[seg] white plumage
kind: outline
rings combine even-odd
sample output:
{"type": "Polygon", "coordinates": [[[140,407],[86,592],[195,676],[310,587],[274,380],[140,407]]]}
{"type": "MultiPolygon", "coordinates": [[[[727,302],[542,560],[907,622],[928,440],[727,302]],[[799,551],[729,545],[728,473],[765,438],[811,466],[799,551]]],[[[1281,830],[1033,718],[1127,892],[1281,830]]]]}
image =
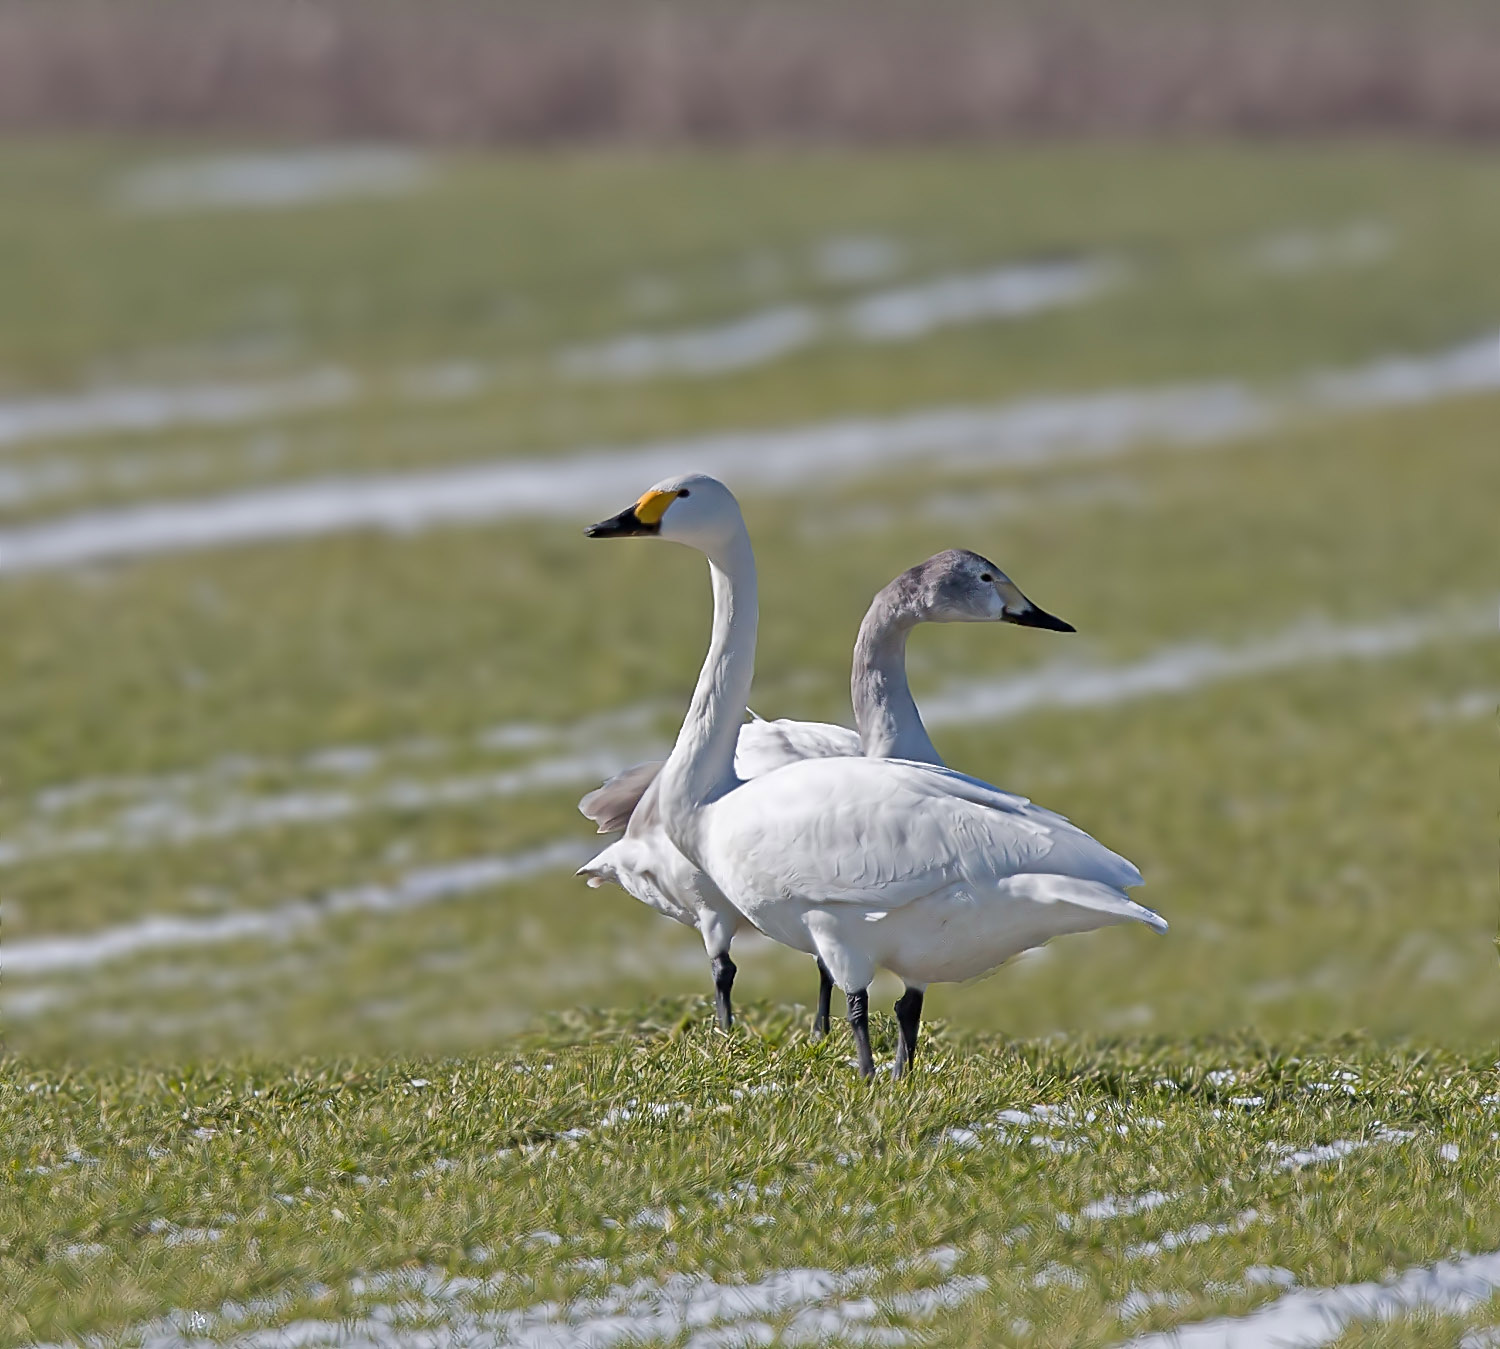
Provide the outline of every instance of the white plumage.
{"type": "Polygon", "coordinates": [[[866,988],[878,966],[890,969],[912,987],[975,977],[1055,935],[1134,919],[1165,929],[1159,917],[1131,901],[1121,890],[1142,882],[1135,867],[1056,814],[950,770],[895,760],[848,759],[797,763],[745,784],[707,808],[702,851],[721,892],[755,925],[780,942],[818,955],[845,991],[866,988]]]}
{"type": "Polygon", "coordinates": [[[963,774],[910,760],[849,757],[795,760],[748,779],[735,770],[741,722],[752,675],[758,617],[754,560],[738,505],[723,484],[698,474],[660,483],[625,512],[590,529],[593,536],[656,535],[697,548],[710,559],[715,619],[709,652],[676,744],[648,793],[656,822],[684,859],[710,882],[730,924],[748,919],[774,939],[817,956],[848,996],[862,1072],[872,1072],[867,1026],[867,985],[879,966],[905,979],[909,993],[896,1005],[901,1032],[896,1069],[912,1058],[925,985],[985,974],[1013,955],[1062,934],[1135,920],[1165,931],[1163,919],[1125,896],[1122,888],[1142,882],[1136,868],[1060,816],[963,774]]]}

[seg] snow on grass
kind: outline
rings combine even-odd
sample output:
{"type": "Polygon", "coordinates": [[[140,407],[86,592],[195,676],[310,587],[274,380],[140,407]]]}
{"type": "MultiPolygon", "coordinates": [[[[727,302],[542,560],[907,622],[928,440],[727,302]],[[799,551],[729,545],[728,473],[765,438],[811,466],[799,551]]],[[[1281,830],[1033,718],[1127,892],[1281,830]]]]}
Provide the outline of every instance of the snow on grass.
{"type": "Polygon", "coordinates": [[[1250,253],[1250,261],[1257,270],[1273,275],[1300,276],[1319,271],[1366,267],[1385,260],[1394,250],[1396,239],[1394,231],[1380,222],[1364,220],[1324,230],[1289,230],[1266,237],[1255,244],[1250,253]]]}
{"type": "Polygon", "coordinates": [[[1125,1248],[1126,1259],[1137,1260],[1154,1258],[1166,1252],[1204,1243],[1220,1236],[1238,1234],[1263,1219],[1253,1207],[1244,1210],[1231,1220],[1218,1223],[1196,1223],[1184,1229],[1169,1231],[1154,1239],[1132,1244],[1125,1248]]]}
{"type": "Polygon", "coordinates": [[[208,809],[191,807],[180,797],[149,799],[128,806],[100,825],[69,831],[30,829],[0,841],[0,868],[54,856],[171,846],[277,828],[328,824],[371,813],[452,809],[564,787],[594,784],[648,757],[661,746],[617,750],[603,750],[542,758],[515,769],[426,780],[396,780],[363,794],[339,790],[308,790],[230,797],[208,809]]]}
{"type": "MultiPolygon", "coordinates": [[[[596,782],[661,751],[656,742],[619,743],[618,735],[653,723],[658,707],[644,703],[582,720],[570,727],[514,722],[472,736],[471,746],[500,753],[560,743],[580,749],[496,772],[384,783],[364,792],[318,786],[267,794],[237,794],[205,807],[203,794],[217,786],[270,771],[296,771],[350,778],[373,773],[392,761],[432,758],[452,750],[452,742],[404,742],[388,747],[338,746],[310,752],[292,765],[273,765],[248,757],[230,757],[203,769],[152,778],[95,779],[57,786],[37,796],[37,812],[51,816],[100,798],[119,797],[129,802],[111,818],[72,829],[32,824],[0,840],[0,868],[60,855],[165,846],[265,829],[326,823],[382,811],[450,809],[552,788],[596,782]]],[[[1050,709],[1112,706],[1148,697],[1185,696],[1210,685],[1347,660],[1372,661],[1397,658],[1433,646],[1481,639],[1494,631],[1494,608],[1488,601],[1482,606],[1440,608],[1437,613],[1398,616],[1368,624],[1299,623],[1277,633],[1233,647],[1202,643],[1169,646],[1136,662],[1090,666],[1071,661],[1051,662],[1025,674],[950,684],[922,700],[923,719],[931,728],[1003,722],[1050,709]]],[[[1229,1102],[1246,1109],[1262,1102],[1244,1095],[1229,1102]]],[[[1330,1089],[1353,1091],[1347,1082],[1330,1085],[1330,1089]]]]}
{"type": "Polygon", "coordinates": [[[1440,722],[1452,720],[1463,721],[1484,718],[1493,719],[1500,715],[1500,689],[1474,689],[1445,700],[1435,700],[1425,706],[1427,719],[1440,722]]]}
{"type": "Polygon", "coordinates": [[[87,778],[42,789],[32,799],[36,812],[54,816],[103,800],[141,798],[201,798],[202,793],[258,777],[311,775],[317,778],[350,778],[371,775],[394,763],[423,762],[471,749],[501,754],[557,746],[585,749],[593,747],[620,748],[620,735],[651,729],[662,716],[663,705],[654,702],[633,704],[564,724],[524,721],[503,722],[463,737],[404,739],[377,745],[337,744],[314,748],[292,758],[273,759],[247,754],[226,754],[203,766],[163,774],[87,778]]]}
{"type": "Polygon", "coordinates": [[[1079,1217],[1095,1221],[1103,1221],[1150,1211],[1173,1200],[1175,1196],[1165,1191],[1153,1190],[1130,1196],[1110,1196],[1085,1204],[1079,1211],[1079,1217]]]}
{"type": "Polygon", "coordinates": [[[1279,1155],[1275,1165],[1278,1170],[1292,1171],[1341,1161],[1348,1156],[1375,1146],[1405,1142],[1415,1137],[1413,1132],[1380,1126],[1366,1139],[1336,1139],[1324,1144],[1298,1147],[1288,1144],[1270,1144],[1270,1150],[1279,1155]]]}
{"type": "Polygon", "coordinates": [[[1028,1146],[1062,1156],[1075,1153],[1095,1134],[1108,1131],[1125,1137],[1133,1129],[1159,1129],[1162,1122],[1153,1118],[1133,1115],[1123,1110],[1080,1110],[1070,1105],[1037,1104],[1027,1109],[1003,1109],[989,1119],[945,1130],[936,1141],[964,1150],[976,1149],[991,1144],[1006,1146],[1028,1146]]]}
{"type": "Polygon", "coordinates": [[[563,376],[582,379],[639,380],[670,374],[706,376],[731,372],[767,363],[818,339],[823,325],[818,313],[802,305],[764,310],[717,326],[671,332],[626,334],[595,345],[570,348],[559,354],[556,367],[563,376]]]}
{"type": "Polygon", "coordinates": [[[295,900],[265,909],[230,911],[210,916],[154,915],[84,934],[44,937],[7,942],[0,956],[0,968],[8,975],[36,975],[91,968],[151,950],[198,947],[242,940],[283,940],[308,927],[351,913],[391,913],[429,905],[577,864],[589,857],[593,846],[567,840],[512,855],[466,859],[414,869],[390,884],[369,884],[335,891],[316,900],[295,900]]]}
{"type": "Polygon", "coordinates": [[[987,321],[1016,319],[1093,300],[1123,284],[1126,274],[1119,263],[1106,259],[1086,259],[1005,266],[978,272],[945,276],[866,296],[849,305],[841,320],[858,340],[882,343],[912,341],[943,327],[987,321]]]}
{"type": "Polygon", "coordinates": [[[1093,666],[1058,660],[1025,674],[952,685],[922,700],[923,719],[931,727],[1005,721],[1042,709],[1109,706],[1146,697],[1179,695],[1217,683],[1345,660],[1376,661],[1393,658],[1440,644],[1475,640],[1492,635],[1495,625],[1495,604],[1486,602],[1436,612],[1394,616],[1382,621],[1360,624],[1336,624],[1323,619],[1296,623],[1280,632],[1235,646],[1195,643],[1169,646],[1135,663],[1093,666]]]}
{"type": "Polygon", "coordinates": [[[221,155],[157,163],[133,171],[116,186],[116,200],[125,211],[150,214],[205,210],[273,210],[300,207],[345,199],[402,196],[424,187],[432,176],[429,158],[414,151],[396,148],[331,146],[275,152],[221,155]]]}
{"type": "Polygon", "coordinates": [[[489,1304],[531,1281],[514,1275],[456,1276],[425,1267],[364,1275],[352,1281],[349,1290],[367,1306],[361,1314],[323,1319],[309,1316],[275,1325],[295,1299],[291,1294],[247,1304],[226,1304],[215,1311],[177,1311],[109,1337],[85,1337],[83,1344],[135,1343],[155,1349],[197,1349],[212,1338],[229,1338],[243,1349],[285,1349],[358,1344],[387,1349],[563,1349],[584,1344],[594,1349],[629,1344],[686,1344],[694,1349],[745,1344],[824,1344],[833,1340],[856,1345],[899,1346],[918,1342],[921,1332],[894,1320],[921,1323],[984,1292],[990,1284],[982,1275],[951,1275],[958,1252],[944,1247],[881,1270],[867,1266],[840,1272],[810,1267],[775,1269],[755,1280],[735,1281],[692,1272],[642,1279],[564,1303],[549,1300],[518,1308],[495,1308],[489,1304]],[[873,1293],[871,1287],[900,1273],[939,1280],[895,1292],[873,1293]]]}
{"type": "Polygon", "coordinates": [[[257,421],[280,414],[338,407],[353,401],[360,389],[359,380],[344,370],[329,368],[305,374],[255,383],[215,383],[183,385],[103,387],[69,395],[26,396],[0,400],[0,448],[25,442],[124,432],[157,432],[178,426],[221,426],[257,421]]]}
{"type": "MultiPolygon", "coordinates": [[[[941,276],[903,288],[872,292],[837,309],[823,310],[803,304],[765,309],[715,325],[670,331],[625,333],[598,343],[567,348],[556,356],[557,371],[567,378],[636,381],[674,375],[703,377],[730,373],[763,365],[818,342],[843,339],[882,344],[918,340],[943,327],[991,321],[1013,320],[1094,299],[1121,284],[1125,272],[1116,262],[1093,260],[1013,265],[972,273],[941,276]]],[[[847,268],[855,255],[846,248],[840,255],[847,268]]]]}
{"type": "Polygon", "coordinates": [[[987,407],[942,407],[880,419],[849,419],[769,431],[730,432],[538,459],[476,464],[426,472],[310,481],[193,500],[148,503],[63,517],[0,531],[0,572],[33,572],[106,559],[137,557],[375,529],[399,534],[437,526],[515,519],[576,518],[632,498],[647,484],[686,469],[713,473],[744,491],[786,492],[814,482],[856,479],[918,460],[952,467],[1011,468],[1117,456],[1147,444],[1186,447],[1224,445],[1293,418],[1416,404],[1500,390],[1500,363],[1493,338],[1433,356],[1384,359],[1352,370],[1311,375],[1279,394],[1261,394],[1233,381],[1028,399],[987,407]]]}
{"type": "Polygon", "coordinates": [[[1245,1315],[1186,1323],[1164,1332],[1138,1336],[1128,1341],[1129,1349],[1259,1349],[1270,1344],[1282,1349],[1311,1349],[1336,1341],[1349,1327],[1363,1323],[1388,1320],[1425,1309],[1449,1315],[1463,1314],[1489,1301],[1500,1288],[1500,1252],[1466,1256],[1408,1270],[1393,1280],[1293,1290],[1245,1315]]]}
{"type": "Polygon", "coordinates": [[[831,237],[821,242],[814,251],[813,264],[816,274],[823,280],[837,284],[860,284],[882,279],[899,270],[904,264],[906,251],[898,241],[884,236],[852,234],[831,237]]]}

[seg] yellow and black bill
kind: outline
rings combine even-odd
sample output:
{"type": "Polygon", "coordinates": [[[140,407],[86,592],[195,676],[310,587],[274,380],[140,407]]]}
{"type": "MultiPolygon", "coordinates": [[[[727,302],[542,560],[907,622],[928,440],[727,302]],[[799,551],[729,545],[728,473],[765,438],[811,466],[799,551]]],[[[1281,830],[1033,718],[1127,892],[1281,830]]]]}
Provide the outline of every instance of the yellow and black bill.
{"type": "Polygon", "coordinates": [[[668,508],[679,497],[679,492],[651,490],[647,492],[628,508],[617,515],[588,527],[584,533],[591,538],[606,538],[652,536],[660,532],[661,521],[668,508]]]}

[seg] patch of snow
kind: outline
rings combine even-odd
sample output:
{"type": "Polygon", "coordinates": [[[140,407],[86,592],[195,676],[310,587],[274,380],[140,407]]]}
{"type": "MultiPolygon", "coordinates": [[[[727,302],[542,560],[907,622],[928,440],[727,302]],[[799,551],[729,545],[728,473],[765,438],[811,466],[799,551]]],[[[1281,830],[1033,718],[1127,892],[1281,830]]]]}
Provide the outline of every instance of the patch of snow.
{"type": "Polygon", "coordinates": [[[836,511],[825,508],[809,512],[800,523],[799,532],[809,541],[826,540],[829,536],[879,533],[917,518],[953,524],[975,523],[1108,505],[1141,509],[1150,504],[1148,497],[1135,485],[1116,476],[1099,475],[1040,485],[1030,489],[938,493],[898,507],[871,503],[836,511]]]}
{"type": "Polygon", "coordinates": [[[1086,1219],[1102,1221],[1149,1211],[1173,1200],[1177,1196],[1164,1191],[1154,1190],[1131,1196],[1110,1196],[1087,1203],[1079,1211],[1079,1216],[1086,1219]]]}
{"type": "Polygon", "coordinates": [[[882,279],[900,269],[904,262],[905,251],[900,243],[887,237],[872,235],[841,235],[824,240],[814,251],[814,269],[822,279],[838,284],[859,284],[882,279]]]}
{"type": "Polygon", "coordinates": [[[1119,286],[1126,275],[1118,263],[1102,260],[1082,260],[1007,266],[976,273],[952,275],[870,295],[851,304],[844,315],[844,324],[860,340],[885,343],[921,338],[941,327],[991,320],[1021,318],[1048,310],[1080,304],[1119,286]]]}
{"type": "MultiPolygon", "coordinates": [[[[869,1266],[839,1273],[810,1267],[775,1270],[752,1282],[719,1281],[704,1275],[674,1274],[662,1280],[642,1279],[564,1304],[551,1301],[517,1309],[492,1309],[483,1305],[506,1285],[507,1276],[451,1276],[440,1270],[410,1269],[364,1276],[351,1282],[350,1291],[374,1304],[364,1314],[323,1320],[307,1317],[285,1325],[255,1325],[276,1318],[293,1298],[289,1294],[251,1304],[226,1304],[214,1312],[178,1311],[128,1329],[127,1336],[157,1349],[199,1349],[206,1337],[227,1338],[244,1349],[303,1349],[358,1343],[386,1349],[557,1349],[685,1342],[691,1349],[740,1344],[825,1344],[831,1340],[858,1345],[901,1346],[918,1341],[918,1331],[878,1320],[892,1316],[919,1323],[970,1300],[990,1287],[982,1275],[944,1277],[941,1282],[880,1295],[866,1290],[889,1275],[869,1266]]],[[[946,1273],[938,1264],[916,1257],[889,1272],[946,1273]]],[[[85,1342],[102,1347],[103,1336],[85,1342]]]]}
{"type": "Polygon", "coordinates": [[[1133,1289],[1116,1305],[1116,1313],[1121,1321],[1132,1320],[1159,1306],[1178,1307],[1187,1305],[1192,1300],[1189,1294],[1172,1290],[1150,1291],[1133,1289]]]}
{"type": "Polygon", "coordinates": [[[168,1246],[212,1244],[218,1242],[224,1235],[222,1228],[208,1227],[182,1227],[165,1219],[158,1218],[152,1220],[148,1225],[149,1230],[156,1235],[162,1236],[168,1246]]]}
{"type": "Polygon", "coordinates": [[[94,1242],[68,1244],[61,1249],[61,1255],[66,1259],[78,1261],[97,1258],[108,1253],[108,1247],[100,1243],[94,1242]]]}
{"type": "Polygon", "coordinates": [[[559,372],[568,377],[632,381],[670,374],[705,376],[725,373],[763,364],[817,340],[824,324],[815,310],[802,306],[787,306],[763,311],[718,326],[672,332],[627,334],[597,345],[571,348],[560,353],[556,361],[559,372]]]}
{"type": "Polygon", "coordinates": [[[1086,1280],[1080,1271],[1053,1261],[1039,1271],[1032,1279],[1033,1286],[1039,1288],[1058,1285],[1076,1289],[1086,1287],[1086,1280]]]}
{"type": "Polygon", "coordinates": [[[1286,1288],[1296,1287],[1297,1279],[1291,1271],[1279,1266],[1258,1266],[1250,1266],[1244,1273],[1244,1283],[1249,1286],[1270,1286],[1286,1288]]]}
{"type": "Polygon", "coordinates": [[[1215,1224],[1199,1223],[1178,1231],[1170,1231],[1155,1239],[1129,1245],[1125,1251],[1126,1258],[1132,1260],[1154,1258],[1168,1251],[1205,1243],[1219,1236],[1236,1234],[1262,1220],[1255,1209],[1245,1209],[1231,1221],[1215,1224]]]}
{"type": "Polygon", "coordinates": [[[1248,1314],[1183,1324],[1165,1332],[1142,1335],[1128,1341],[1129,1349],[1257,1349],[1268,1344],[1284,1349],[1312,1349],[1335,1341],[1351,1326],[1367,1322],[1388,1320],[1425,1309],[1458,1316],[1488,1302],[1500,1288],[1500,1252],[1461,1257],[1411,1269],[1394,1280],[1292,1290],[1248,1314]]]}
{"type": "Polygon", "coordinates": [[[415,368],[403,372],[399,379],[399,389],[405,397],[420,401],[447,401],[472,397],[484,390],[493,380],[493,371],[477,362],[464,360],[454,360],[415,368]]]}
{"type": "Polygon", "coordinates": [[[1287,1144],[1270,1144],[1270,1150],[1280,1155],[1275,1167],[1280,1170],[1294,1170],[1336,1162],[1371,1147],[1408,1141],[1416,1135],[1412,1132],[1380,1126],[1371,1137],[1364,1139],[1337,1139],[1325,1144],[1317,1144],[1304,1148],[1297,1148],[1287,1144]]]}
{"type": "Polygon", "coordinates": [[[1093,1133],[1129,1134],[1131,1123],[1153,1128],[1160,1122],[1141,1119],[1108,1107],[1080,1111],[1069,1105],[1057,1106],[1042,1104],[1024,1110],[1012,1108],[1000,1111],[990,1120],[974,1123],[966,1127],[951,1127],[936,1137],[935,1142],[968,1150],[991,1142],[1006,1146],[1030,1146],[1060,1155],[1075,1153],[1093,1133]]]}
{"type": "Polygon", "coordinates": [[[225,155],[160,163],[135,170],[118,185],[116,196],[120,205],[128,211],[151,214],[211,209],[284,209],[350,198],[390,197],[408,194],[425,185],[431,175],[428,157],[409,150],[379,147],[327,147],[268,153],[225,155]]]}
{"type": "Polygon", "coordinates": [[[1427,718],[1434,721],[1461,720],[1472,720],[1482,718],[1493,719],[1500,715],[1500,689],[1476,689],[1444,701],[1435,701],[1426,705],[1427,718]]]}
{"type": "Polygon", "coordinates": [[[1321,270],[1364,267],[1383,260],[1395,249],[1395,234],[1389,227],[1374,221],[1358,221],[1333,229],[1288,231],[1269,236],[1255,245],[1250,254],[1252,264],[1263,272],[1287,276],[1302,275],[1321,270]]]}

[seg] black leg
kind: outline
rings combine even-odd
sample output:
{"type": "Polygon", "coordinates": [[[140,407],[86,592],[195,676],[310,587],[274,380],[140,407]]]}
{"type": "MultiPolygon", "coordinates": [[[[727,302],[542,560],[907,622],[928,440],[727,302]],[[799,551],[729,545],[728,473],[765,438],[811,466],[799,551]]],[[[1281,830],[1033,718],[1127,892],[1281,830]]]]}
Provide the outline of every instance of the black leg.
{"type": "Polygon", "coordinates": [[[819,957],[817,964],[820,980],[820,984],[817,1008],[813,1024],[813,1036],[819,1039],[827,1035],[830,1029],[831,1005],[831,998],[834,982],[830,973],[819,957]]]}
{"type": "Polygon", "coordinates": [[[736,967],[726,952],[714,957],[711,962],[715,988],[718,1025],[720,1029],[727,1032],[732,1028],[733,1020],[730,995],[736,972],[736,967]]]}
{"type": "Polygon", "coordinates": [[[868,989],[862,989],[847,994],[848,1017],[855,1040],[860,1075],[866,1079],[873,1078],[874,1066],[868,1031],[868,989]]]}
{"type": "Polygon", "coordinates": [[[895,1003],[894,1009],[898,1024],[898,1040],[893,1075],[898,1080],[913,1063],[915,1058],[924,993],[921,989],[907,988],[900,999],[895,1003]]]}

